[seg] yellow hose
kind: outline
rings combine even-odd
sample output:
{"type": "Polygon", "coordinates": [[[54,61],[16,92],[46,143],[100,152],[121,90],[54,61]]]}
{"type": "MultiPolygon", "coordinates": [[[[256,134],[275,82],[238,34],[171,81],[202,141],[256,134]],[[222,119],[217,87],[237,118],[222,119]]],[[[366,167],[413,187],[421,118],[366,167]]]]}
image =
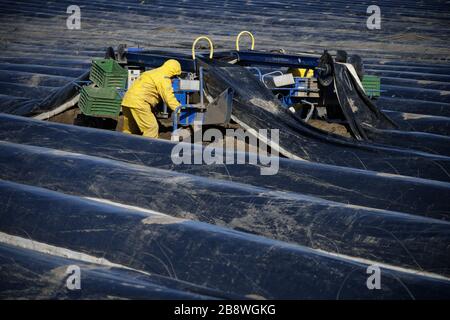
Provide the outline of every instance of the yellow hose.
{"type": "Polygon", "coordinates": [[[239,41],[241,36],[245,34],[249,35],[251,39],[252,43],[251,46],[251,50],[254,50],[255,42],[255,41],[254,37],[252,33],[248,31],[243,31],[239,33],[236,39],[236,50],[239,51],[239,41]]]}
{"type": "Polygon", "coordinates": [[[213,57],[214,48],[211,39],[206,36],[201,36],[197,38],[196,38],[192,46],[192,56],[194,61],[195,59],[195,47],[198,41],[203,40],[207,40],[209,44],[210,48],[210,52],[209,57],[211,60],[213,57]]]}

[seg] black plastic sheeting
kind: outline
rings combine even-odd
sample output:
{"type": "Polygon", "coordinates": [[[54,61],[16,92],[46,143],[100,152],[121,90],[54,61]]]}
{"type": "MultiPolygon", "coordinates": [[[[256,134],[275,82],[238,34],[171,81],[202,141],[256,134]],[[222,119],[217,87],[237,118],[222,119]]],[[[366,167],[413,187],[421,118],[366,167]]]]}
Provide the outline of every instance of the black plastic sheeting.
{"type": "MultiPolygon", "coordinates": [[[[25,236],[39,242],[102,257],[113,263],[190,283],[205,288],[203,292],[223,291],[222,297],[240,295],[249,298],[321,298],[336,299],[365,298],[380,299],[387,298],[408,299],[441,298],[450,296],[450,283],[447,279],[382,268],[383,284],[380,290],[367,290],[367,264],[333,256],[305,248],[194,221],[177,219],[154,212],[146,212],[71,196],[39,188],[8,182],[0,181],[0,198],[10,203],[9,210],[2,206],[0,220],[1,231],[16,236],[25,236]]],[[[45,269],[42,263],[32,261],[30,267],[33,272],[45,269]]],[[[27,257],[19,259],[19,263],[27,263],[27,257]]],[[[108,272],[106,276],[112,278],[118,274],[108,272]]],[[[105,291],[113,291],[105,287],[105,291]]],[[[5,250],[4,245],[0,252],[5,250]]]]}
{"type": "Polygon", "coordinates": [[[53,89],[51,93],[42,99],[34,99],[26,101],[14,99],[5,99],[1,106],[0,111],[6,113],[27,116],[34,116],[55,109],[75,96],[79,93],[79,84],[83,81],[87,81],[89,77],[89,71],[86,71],[79,77],[69,82],[60,88],[53,89]]]}
{"type": "MultiPolygon", "coordinates": [[[[250,29],[256,37],[256,48],[269,50],[282,48],[291,53],[302,51],[319,54],[325,49],[337,49],[346,50],[351,54],[359,54],[364,60],[367,74],[376,74],[381,76],[383,95],[379,102],[383,109],[441,116],[440,110],[450,112],[448,38],[450,34],[447,21],[449,7],[442,1],[417,1],[393,0],[381,3],[384,19],[382,29],[375,32],[366,28],[364,16],[367,8],[365,3],[353,3],[351,7],[344,0],[305,2],[300,0],[271,2],[256,0],[244,4],[239,0],[230,0],[226,3],[197,0],[169,4],[162,0],[147,1],[123,0],[79,0],[78,5],[82,8],[85,25],[80,30],[68,31],[65,24],[67,6],[74,4],[68,0],[54,1],[43,6],[41,0],[16,1],[10,0],[1,0],[2,37],[4,45],[0,54],[0,73],[28,72],[33,79],[42,75],[77,78],[86,70],[89,59],[102,56],[106,46],[127,42],[129,46],[172,48],[178,48],[188,52],[194,39],[207,30],[218,48],[234,48],[234,38],[240,31],[250,29]],[[181,27],[173,21],[191,19],[194,10],[198,18],[193,24],[185,24],[181,27]],[[328,20],[331,11],[336,18],[332,29],[328,20]],[[421,23],[411,24],[419,18],[421,23]],[[95,26],[101,22],[101,29],[95,26]]],[[[23,81],[0,81],[0,93],[12,99],[19,99],[25,94],[32,99],[37,99],[35,93],[44,94],[52,85],[32,82],[25,87],[23,81]]],[[[247,39],[242,39],[241,50],[247,47],[247,39]]]]}
{"type": "Polygon", "coordinates": [[[414,131],[429,133],[446,136],[450,136],[450,118],[446,116],[446,112],[444,111],[439,113],[439,115],[430,115],[417,113],[400,112],[385,110],[384,112],[392,119],[396,122],[401,130],[414,131]]]}
{"type": "MultiPolygon", "coordinates": [[[[444,181],[449,181],[450,163],[448,157],[411,149],[399,148],[387,145],[370,143],[341,137],[315,128],[294,118],[284,110],[270,92],[260,83],[254,80],[254,76],[244,68],[216,61],[212,62],[203,62],[206,70],[205,76],[207,88],[215,94],[231,86],[235,91],[235,99],[233,105],[233,114],[240,122],[253,129],[279,129],[279,144],[286,152],[287,156],[294,156],[311,161],[349,167],[444,181]]],[[[421,134],[415,135],[413,132],[413,137],[420,141],[421,134]]],[[[447,152],[448,146],[437,144],[447,152]]],[[[427,148],[432,148],[432,143],[427,148]]],[[[437,149],[432,152],[437,153],[437,149]]]]}
{"type": "Polygon", "coordinates": [[[338,63],[334,63],[333,68],[333,81],[335,93],[338,99],[340,107],[354,135],[360,140],[368,140],[366,131],[370,128],[387,129],[396,129],[397,125],[374,105],[361,89],[355,82],[356,81],[345,65],[338,63]]]}
{"type": "Polygon", "coordinates": [[[234,296],[225,296],[219,292],[205,288],[193,286],[170,278],[156,275],[151,275],[123,268],[105,266],[47,254],[34,250],[8,245],[1,243],[0,248],[0,265],[1,271],[0,278],[1,284],[0,299],[93,299],[197,299],[238,298],[234,296]],[[68,290],[66,284],[68,277],[67,271],[70,266],[79,266],[81,273],[80,290],[68,290]]]}
{"type": "Polygon", "coordinates": [[[12,181],[85,197],[97,197],[146,208],[176,216],[221,225],[283,241],[294,243],[332,252],[413,268],[450,275],[447,267],[450,263],[450,222],[424,218],[330,202],[297,194],[281,193],[276,191],[229,182],[228,183],[151,168],[136,168],[118,163],[60,153],[17,145],[2,144],[0,179],[12,181]],[[118,177],[123,177],[125,184],[118,183],[118,177]],[[127,186],[126,181],[134,182],[127,186]]]}
{"type": "MultiPolygon", "coordinates": [[[[368,298],[430,298],[448,295],[450,229],[448,219],[448,204],[436,197],[449,192],[448,177],[444,177],[449,158],[431,153],[446,154],[438,135],[428,146],[428,153],[349,141],[312,129],[318,137],[337,145],[337,141],[343,142],[342,153],[353,147],[365,170],[367,166],[360,156],[365,151],[376,151],[397,166],[393,173],[408,173],[412,178],[290,160],[281,160],[281,176],[267,177],[258,175],[260,167],[251,165],[203,166],[190,165],[174,166],[170,158],[173,143],[129,136],[118,133],[42,122],[13,116],[1,115],[1,141],[0,177],[3,181],[0,194],[8,204],[1,213],[0,232],[25,237],[48,244],[103,257],[127,267],[178,280],[213,291],[213,297],[314,298],[354,298],[363,296],[368,298]],[[375,297],[367,289],[365,282],[368,273],[362,272],[353,280],[348,271],[359,265],[359,271],[365,271],[370,263],[386,263],[394,284],[375,297]],[[345,280],[330,282],[331,277],[318,275],[323,271],[304,257],[313,254],[313,261],[325,259],[330,272],[341,274],[345,280]],[[429,168],[423,172],[411,173],[432,163],[439,165],[440,172],[429,168]],[[134,219],[128,214],[121,218],[117,211],[137,211],[139,219],[134,219]],[[290,258],[278,255],[274,247],[286,247],[290,258]],[[378,188],[360,179],[364,175],[379,184],[378,188]],[[146,230],[147,224],[169,229],[153,231],[146,230]],[[406,297],[403,285],[395,288],[399,278],[408,288],[406,297]],[[289,250],[301,250],[297,260],[289,250]],[[103,205],[91,198],[112,201],[103,205]],[[319,280],[304,287],[306,279],[319,280]],[[22,219],[21,212],[37,220],[22,219]],[[390,185],[397,193],[387,192],[386,185],[390,185]],[[433,178],[442,182],[414,178],[433,178]],[[421,294],[413,293],[417,284],[421,294]],[[298,176],[303,177],[303,183],[298,183],[298,176]],[[353,184],[363,186],[358,191],[353,184]],[[152,252],[149,257],[140,252],[152,252]],[[236,275],[236,269],[246,273],[236,275]],[[70,221],[76,217],[79,224],[70,221]],[[71,200],[76,208],[70,209],[71,200]],[[124,208],[123,204],[137,208],[124,208]],[[292,271],[302,265],[299,272],[292,271]],[[145,240],[151,234],[151,242],[145,240]]],[[[300,137],[299,128],[309,128],[282,111],[269,92],[265,91],[241,68],[225,65],[211,67],[205,64],[208,90],[213,91],[231,82],[239,94],[235,101],[234,114],[240,121],[255,118],[262,122],[272,120],[267,110],[286,121],[281,131],[289,128],[300,137]]],[[[74,84],[70,84],[31,110],[49,110],[76,93],[74,84]]],[[[258,122],[247,122],[251,128],[258,128],[258,122]]],[[[329,149],[322,148],[322,155],[329,154],[329,149]]],[[[172,289],[162,289],[168,296],[172,289]]],[[[149,297],[154,297],[151,292],[142,292],[149,297]]],[[[395,136],[407,132],[393,131],[395,136]]],[[[377,129],[369,128],[372,136],[377,129]]],[[[383,139],[388,131],[383,130],[383,139]]]]}
{"type": "Polygon", "coordinates": [[[392,112],[399,112],[400,114],[405,113],[419,114],[423,116],[428,115],[439,117],[443,117],[447,122],[450,115],[450,104],[441,103],[437,102],[420,100],[410,99],[405,99],[401,100],[393,98],[385,97],[379,97],[376,102],[377,106],[386,112],[393,119],[392,112]]]}
{"type": "MultiPolygon", "coordinates": [[[[91,58],[103,56],[104,47],[122,42],[125,34],[132,46],[178,47],[187,52],[198,33],[208,29],[219,47],[235,44],[232,37],[250,24],[257,39],[257,48],[285,48],[289,53],[301,49],[314,53],[336,48],[360,54],[367,62],[366,73],[381,75],[383,93],[376,105],[395,121],[401,131],[379,128],[371,130],[372,140],[386,145],[361,143],[324,133],[307,125],[294,122],[270,103],[271,97],[258,93],[254,102],[239,98],[235,103],[234,116],[255,127],[282,128],[283,147],[312,162],[280,159],[280,172],[274,176],[260,176],[260,165],[174,165],[169,157],[173,143],[123,135],[119,133],[49,123],[0,114],[1,168],[0,195],[0,231],[32,240],[37,244],[32,251],[15,245],[0,244],[0,297],[9,298],[264,298],[337,298],[412,299],[449,297],[448,226],[450,207],[448,145],[450,106],[450,81],[447,48],[448,28],[448,5],[441,3],[392,1],[383,4],[383,29],[376,33],[353,28],[361,23],[366,30],[361,14],[367,9],[367,4],[353,4],[350,9],[345,2],[338,0],[305,4],[301,1],[270,3],[258,0],[244,4],[235,0],[225,3],[199,0],[169,4],[165,1],[81,0],[83,29],[68,33],[65,27],[66,9],[72,2],[63,0],[42,5],[39,0],[21,1],[1,0],[0,22],[4,41],[0,55],[0,112],[31,116],[53,109],[78,93],[72,82],[85,72],[91,58]],[[108,259],[124,267],[111,268],[40,252],[36,241],[108,259]],[[68,263],[81,265],[83,277],[83,291],[67,292],[61,272],[68,263]],[[367,265],[382,261],[392,265],[382,267],[382,290],[367,290],[367,265]],[[179,26],[172,21],[191,19],[193,10],[198,12],[196,23],[179,26]],[[328,18],[331,10],[337,18],[330,33],[328,18]],[[411,27],[411,19],[420,19],[423,23],[411,27]]],[[[224,86],[225,70],[218,70],[211,78],[210,88],[224,86]]],[[[232,73],[229,84],[242,85],[232,73]]]]}
{"type": "MultiPolygon", "coordinates": [[[[171,152],[175,144],[164,140],[146,139],[138,136],[126,135],[116,132],[39,121],[27,118],[0,114],[0,137],[2,141],[18,144],[43,147],[55,150],[61,150],[155,168],[170,170],[210,178],[234,182],[239,182],[281,191],[289,191],[319,197],[326,200],[387,210],[403,212],[445,220],[449,220],[450,203],[442,200],[450,197],[450,184],[442,182],[335,166],[303,161],[297,161],[280,158],[278,174],[269,176],[261,175],[261,165],[243,164],[203,164],[193,165],[185,164],[175,165],[171,158],[171,152]]],[[[5,158],[5,164],[13,165],[5,158]]],[[[196,150],[192,150],[193,157],[196,150]]]]}
{"type": "Polygon", "coordinates": [[[367,140],[387,145],[417,150],[439,155],[450,156],[450,138],[445,136],[449,133],[450,118],[440,118],[429,116],[412,115],[403,113],[386,113],[378,109],[374,103],[370,100],[356,83],[355,79],[348,71],[344,65],[337,63],[334,66],[334,84],[340,107],[355,135],[361,139],[367,140]],[[386,115],[392,114],[396,117],[394,121],[386,115]],[[427,117],[427,121],[416,121],[427,117]],[[422,132],[411,132],[413,131],[424,131],[422,132]]]}

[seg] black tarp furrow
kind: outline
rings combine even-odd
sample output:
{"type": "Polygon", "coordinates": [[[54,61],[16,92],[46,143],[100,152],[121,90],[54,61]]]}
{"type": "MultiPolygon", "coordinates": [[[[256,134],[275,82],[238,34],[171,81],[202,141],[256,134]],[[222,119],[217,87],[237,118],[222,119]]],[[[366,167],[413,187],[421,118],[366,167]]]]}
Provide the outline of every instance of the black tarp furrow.
{"type": "Polygon", "coordinates": [[[13,144],[2,143],[2,153],[0,157],[0,179],[30,185],[79,196],[105,199],[120,203],[142,207],[175,216],[221,225],[278,240],[332,252],[450,276],[448,267],[450,260],[450,222],[338,203],[294,193],[280,192],[239,183],[220,181],[141,166],[131,166],[125,163],[46,149],[13,144]]]}
{"type": "Polygon", "coordinates": [[[11,205],[0,208],[0,228],[2,232],[16,236],[22,236],[34,241],[102,257],[110,262],[222,292],[224,296],[232,294],[256,298],[325,298],[334,299],[357,298],[401,298],[405,299],[443,297],[449,296],[450,282],[447,278],[396,271],[382,267],[383,285],[380,290],[367,290],[367,265],[297,246],[290,245],[264,238],[192,221],[175,219],[158,213],[145,212],[66,195],[35,187],[0,181],[0,198],[11,205]]]}
{"type": "Polygon", "coordinates": [[[11,64],[31,66],[41,66],[39,65],[45,66],[58,67],[80,69],[89,69],[91,64],[91,59],[73,59],[55,58],[55,57],[51,59],[47,58],[20,57],[19,57],[0,57],[0,60],[5,63],[11,64]]]}
{"type": "MultiPolygon", "coordinates": [[[[88,21],[96,17],[104,21],[110,22],[111,18],[107,16],[96,16],[98,10],[113,12],[119,10],[122,12],[135,15],[140,14],[151,15],[156,9],[159,13],[155,18],[175,19],[180,15],[182,15],[197,8],[197,15],[200,20],[213,21],[226,19],[228,21],[242,22],[242,16],[243,12],[236,12],[235,8],[243,9],[242,5],[236,4],[227,6],[227,10],[218,10],[211,7],[209,2],[200,5],[197,0],[193,5],[180,3],[174,4],[160,3],[158,4],[152,3],[155,7],[149,8],[138,3],[118,4],[110,2],[106,5],[104,1],[89,1],[82,7],[86,13],[85,20],[88,21]]],[[[253,27],[261,23],[261,18],[273,26],[268,33],[272,35],[281,27],[285,27],[290,21],[294,21],[297,27],[304,27],[312,24],[331,31],[331,28],[326,23],[325,19],[319,19],[310,16],[305,11],[305,5],[300,10],[305,13],[305,19],[298,19],[296,15],[289,11],[283,13],[285,18],[281,21],[268,13],[265,6],[261,8],[257,15],[250,11],[246,12],[245,18],[247,23],[253,22],[253,27]],[[289,18],[289,14],[294,15],[289,18]]],[[[60,9],[53,6],[48,8],[45,12],[33,10],[33,7],[41,8],[41,6],[34,4],[26,3],[26,5],[18,6],[24,1],[18,1],[13,4],[4,4],[4,14],[21,14],[32,17],[45,17],[54,16],[58,14],[66,8],[64,3],[59,3],[60,9]]],[[[335,8],[333,8],[333,14],[341,19],[336,21],[334,32],[336,40],[345,40],[345,36],[357,36],[366,30],[362,29],[356,30],[347,27],[361,24],[354,18],[349,18],[346,11],[337,13],[335,8]],[[348,28],[342,33],[344,27],[348,28]]],[[[405,31],[396,23],[389,23],[385,16],[385,22],[390,26],[385,28],[390,30],[390,32],[398,32],[405,31]]],[[[422,33],[433,33],[433,28],[422,25],[417,30],[409,26],[410,32],[419,31],[422,33]]],[[[315,29],[310,29],[308,33],[319,36],[323,36],[315,29]]],[[[292,30],[289,36],[298,36],[302,35],[298,31],[292,30]]],[[[439,19],[435,19],[434,23],[439,24],[439,19]]],[[[332,12],[322,12],[328,15],[332,12]]],[[[399,22],[397,18],[395,22],[399,22]]],[[[261,3],[256,5],[261,6],[261,3]]]]}
{"type": "Polygon", "coordinates": [[[56,76],[41,74],[25,72],[9,71],[0,71],[0,82],[7,82],[17,84],[22,84],[35,86],[54,87],[61,87],[74,79],[68,77],[56,76]]]}
{"type": "MultiPolygon", "coordinates": [[[[20,101],[23,103],[28,102],[26,101],[32,100],[27,98],[14,96],[8,95],[0,94],[0,102],[2,106],[2,112],[9,113],[9,112],[3,110],[8,110],[11,104],[15,104],[20,101]]],[[[38,101],[39,101],[39,99],[35,100],[38,101]]]]}
{"type": "Polygon", "coordinates": [[[4,112],[12,114],[20,114],[27,113],[42,102],[42,100],[38,99],[27,99],[16,97],[8,96],[5,100],[1,99],[5,102],[2,105],[2,112],[4,112]]]}
{"type": "Polygon", "coordinates": [[[175,144],[167,141],[150,139],[108,131],[41,121],[8,115],[0,114],[0,140],[27,145],[32,145],[89,155],[157,168],[165,169],[222,180],[240,182],[272,189],[303,193],[338,202],[410,213],[442,219],[447,219],[450,212],[450,203],[441,200],[450,197],[450,184],[441,182],[334,166],[302,161],[279,159],[279,172],[273,176],[261,175],[260,165],[244,164],[205,164],[193,165],[185,164],[175,165],[170,156],[175,144]]]}
{"type": "Polygon", "coordinates": [[[443,82],[450,82],[450,75],[446,74],[434,74],[418,72],[400,72],[393,70],[382,70],[366,69],[366,73],[376,75],[382,77],[386,76],[389,77],[395,77],[407,79],[421,80],[443,82]]]}
{"type": "Polygon", "coordinates": [[[0,72],[5,71],[11,71],[28,72],[53,75],[71,77],[77,77],[84,73],[86,69],[79,68],[59,67],[43,65],[19,64],[15,64],[1,63],[0,61],[0,72]]]}
{"type": "MultiPolygon", "coordinates": [[[[306,7],[302,1],[292,1],[288,3],[276,2],[254,1],[251,7],[242,6],[240,0],[228,1],[225,7],[226,9],[218,13],[217,8],[223,8],[223,7],[209,1],[200,0],[192,3],[184,3],[168,4],[163,1],[153,1],[152,5],[159,9],[166,8],[171,8],[164,13],[171,15],[178,13],[186,13],[195,9],[209,13],[208,17],[212,18],[220,18],[222,12],[227,18],[232,17],[236,18],[236,15],[242,15],[241,19],[245,19],[246,14],[254,14],[261,15],[268,19],[276,19],[273,15],[273,10],[282,10],[286,16],[292,18],[297,17],[296,13],[299,9],[306,14],[305,19],[312,19],[311,15],[320,16],[322,10],[324,15],[329,15],[332,10],[340,19],[337,21],[350,22],[354,22],[359,16],[355,14],[365,10],[367,6],[362,3],[349,7],[347,1],[339,1],[310,3],[306,7]],[[268,12],[261,9],[268,9],[269,7],[274,9],[268,12]]],[[[387,18],[398,20],[398,17],[419,17],[432,19],[436,24],[442,19],[442,11],[446,12],[447,7],[443,3],[437,2],[432,4],[420,2],[412,3],[408,1],[397,1],[383,4],[383,7],[396,10],[386,12],[387,18]]],[[[80,4],[87,6],[92,4],[102,10],[109,9],[109,12],[121,12],[125,10],[129,10],[136,13],[140,12],[151,13],[151,7],[132,1],[111,1],[107,3],[100,0],[92,1],[80,0],[80,4]],[[110,4],[109,8],[106,4],[110,4]]],[[[24,1],[13,1],[3,1],[4,5],[9,5],[19,11],[27,11],[26,3],[32,7],[40,8],[40,4],[39,0],[24,1]],[[23,6],[17,5],[13,6],[19,3],[23,6]]],[[[46,9],[50,12],[65,8],[63,0],[46,9]]],[[[92,12],[94,15],[97,11],[92,12]]],[[[277,22],[282,23],[284,20],[277,22]]],[[[303,20],[295,20],[300,22],[303,20]]],[[[428,26],[420,26],[425,28],[428,26]]]]}
{"type": "Polygon", "coordinates": [[[80,47],[84,44],[80,44],[80,46],[75,49],[71,49],[62,47],[49,47],[41,45],[38,43],[27,43],[17,38],[17,41],[8,45],[8,50],[0,53],[0,55],[7,56],[29,56],[36,57],[36,50],[40,51],[38,57],[48,57],[46,58],[56,57],[67,58],[72,57],[76,59],[91,59],[95,57],[103,57],[106,45],[99,47],[94,48],[80,47]]]}
{"type": "Polygon", "coordinates": [[[412,66],[421,67],[425,67],[430,66],[447,68],[450,66],[444,62],[446,61],[435,61],[432,63],[427,62],[420,59],[412,60],[414,59],[402,60],[396,60],[382,59],[366,58],[368,59],[364,59],[365,63],[375,65],[398,66],[406,66],[410,67],[412,66]]]}
{"type": "Polygon", "coordinates": [[[376,105],[381,109],[387,111],[397,111],[411,113],[444,117],[450,117],[450,104],[441,103],[426,101],[411,99],[401,99],[385,97],[381,96],[376,102],[376,105]]]}
{"type": "MultiPolygon", "coordinates": [[[[88,80],[89,74],[89,70],[77,78],[66,82],[65,85],[58,88],[51,88],[52,93],[39,98],[31,92],[26,95],[34,98],[22,103],[18,102],[14,99],[9,100],[5,97],[5,102],[2,106],[1,112],[5,112],[13,114],[21,115],[34,116],[57,108],[74,98],[79,92],[79,82],[88,80]]],[[[16,83],[15,87],[23,87],[23,85],[17,85],[16,83]]],[[[43,87],[38,86],[34,89],[38,89],[43,87]]],[[[27,90],[32,89],[34,87],[28,87],[27,90]]],[[[3,86],[0,83],[0,88],[3,86]]]]}
{"type": "Polygon", "coordinates": [[[381,87],[388,85],[393,86],[397,86],[401,88],[409,88],[417,90],[421,90],[423,89],[427,90],[442,91],[440,90],[446,91],[450,91],[450,82],[442,82],[432,81],[420,80],[408,79],[392,77],[383,77],[380,79],[381,83],[381,87]]]}
{"type": "Polygon", "coordinates": [[[394,70],[400,72],[398,73],[409,72],[420,73],[450,75],[450,68],[447,66],[436,66],[430,65],[426,66],[424,65],[420,66],[416,65],[396,65],[378,64],[366,63],[365,66],[367,69],[380,70],[394,70]]]}
{"type": "Polygon", "coordinates": [[[405,113],[388,110],[384,112],[399,125],[399,129],[406,131],[415,131],[431,133],[444,136],[450,136],[450,118],[447,117],[427,115],[411,113],[405,113]]]}
{"type": "Polygon", "coordinates": [[[380,143],[388,144],[392,146],[396,146],[404,148],[409,148],[413,150],[418,150],[429,153],[447,156],[450,156],[450,137],[441,135],[417,132],[413,135],[408,132],[397,130],[380,130],[373,128],[371,128],[366,131],[369,138],[380,143]]]}
{"type": "Polygon", "coordinates": [[[230,298],[219,292],[187,284],[177,280],[155,275],[149,275],[123,268],[105,266],[73,259],[41,253],[36,250],[37,245],[34,246],[33,250],[0,243],[0,262],[1,274],[0,299],[28,299],[37,300],[60,299],[92,299],[96,300],[111,299],[205,299],[230,298]],[[80,290],[69,290],[66,283],[69,275],[65,273],[70,267],[76,266],[80,268],[80,290]]]}
{"type": "Polygon", "coordinates": [[[32,99],[43,99],[47,97],[52,95],[57,89],[53,87],[41,86],[37,86],[25,84],[12,83],[8,82],[0,82],[0,93],[7,95],[32,99]]]}
{"type": "Polygon", "coordinates": [[[383,83],[383,79],[381,79],[381,83],[382,96],[391,97],[411,99],[430,101],[445,103],[450,103],[450,90],[444,90],[446,89],[439,90],[422,88],[412,87],[406,87],[390,85],[383,83]]]}

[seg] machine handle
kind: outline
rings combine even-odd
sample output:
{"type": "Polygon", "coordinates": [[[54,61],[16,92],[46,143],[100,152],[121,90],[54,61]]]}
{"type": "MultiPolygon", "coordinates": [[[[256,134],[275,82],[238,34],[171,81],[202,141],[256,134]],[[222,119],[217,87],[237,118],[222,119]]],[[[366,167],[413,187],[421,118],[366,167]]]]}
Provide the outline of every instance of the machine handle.
{"type": "Polygon", "coordinates": [[[236,39],[236,50],[239,51],[239,41],[241,36],[245,34],[249,35],[251,39],[252,43],[251,46],[251,50],[254,50],[255,42],[255,41],[254,37],[252,33],[248,31],[241,31],[238,35],[236,39]]]}
{"type": "Polygon", "coordinates": [[[203,40],[209,41],[208,42],[210,47],[210,51],[209,58],[211,59],[213,58],[213,54],[214,50],[213,44],[210,38],[206,36],[201,36],[197,38],[196,38],[192,46],[192,57],[194,61],[195,59],[195,47],[198,41],[203,40]]]}
{"type": "Polygon", "coordinates": [[[268,87],[266,83],[265,82],[265,78],[270,75],[278,74],[283,75],[283,74],[280,70],[276,70],[265,74],[261,76],[261,80],[263,84],[267,87],[268,87]]]}

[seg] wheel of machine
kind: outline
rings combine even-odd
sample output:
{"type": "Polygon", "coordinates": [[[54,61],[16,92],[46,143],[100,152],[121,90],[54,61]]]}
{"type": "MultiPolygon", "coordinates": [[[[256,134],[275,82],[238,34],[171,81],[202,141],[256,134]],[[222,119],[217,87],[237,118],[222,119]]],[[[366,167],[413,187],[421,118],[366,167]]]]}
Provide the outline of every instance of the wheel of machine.
{"type": "Polygon", "coordinates": [[[127,46],[126,44],[119,44],[119,45],[117,49],[117,59],[119,62],[124,61],[125,57],[126,50],[127,46]]]}
{"type": "Polygon", "coordinates": [[[324,54],[323,54],[319,60],[319,63],[317,68],[318,70],[318,80],[321,86],[328,87],[333,81],[333,72],[334,74],[333,65],[333,59],[329,53],[325,50],[324,54]]]}
{"type": "Polygon", "coordinates": [[[114,59],[115,61],[115,53],[113,48],[112,47],[108,47],[105,53],[105,59],[114,59]]]}
{"type": "Polygon", "coordinates": [[[337,52],[335,60],[337,62],[346,63],[348,58],[348,55],[346,51],[342,50],[337,50],[337,52]]]}

